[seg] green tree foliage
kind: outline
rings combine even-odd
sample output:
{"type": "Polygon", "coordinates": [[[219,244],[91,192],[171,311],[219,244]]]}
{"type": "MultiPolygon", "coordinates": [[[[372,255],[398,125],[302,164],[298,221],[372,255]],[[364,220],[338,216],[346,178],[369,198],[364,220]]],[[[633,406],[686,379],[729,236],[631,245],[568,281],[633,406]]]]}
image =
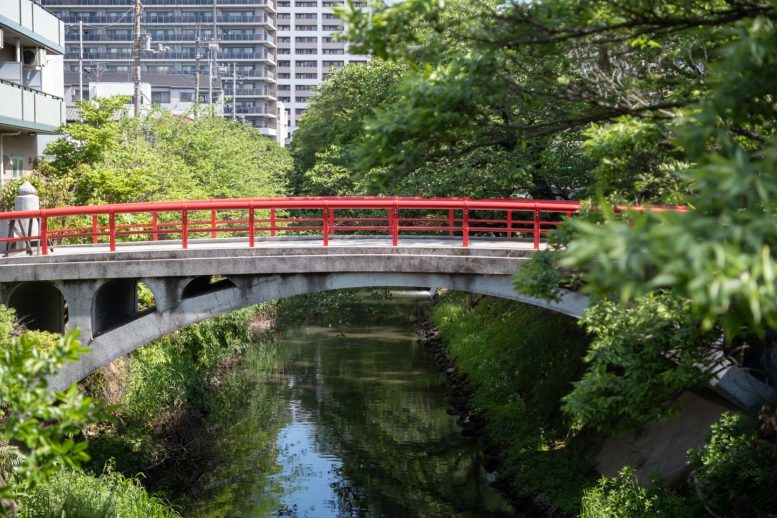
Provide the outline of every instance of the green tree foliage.
{"type": "Polygon", "coordinates": [[[120,111],[127,101],[127,97],[116,96],[108,98],[96,98],[92,100],[77,102],[81,119],[62,128],[63,137],[49,144],[44,151],[54,159],[44,165],[45,171],[51,175],[56,176],[64,175],[78,166],[96,164],[102,161],[107,153],[118,146],[121,129],[120,120],[122,116],[120,111]]]}
{"type": "Polygon", "coordinates": [[[774,137],[774,122],[777,118],[771,98],[774,86],[771,71],[777,61],[777,33],[771,19],[758,18],[741,26],[738,40],[725,48],[725,59],[710,69],[710,83],[717,87],[699,103],[698,108],[683,119],[682,140],[694,163],[683,172],[695,193],[689,198],[690,212],[633,214],[626,223],[610,216],[604,225],[576,224],[579,236],[570,243],[564,264],[588,268],[588,289],[595,293],[617,293],[625,300],[661,288],[668,288],[690,300],[692,308],[708,329],[721,319],[730,336],[750,329],[761,330],[777,326],[777,306],[774,251],[777,244],[774,216],[777,211],[777,142],[774,137]]]}
{"type": "MultiPolygon", "coordinates": [[[[2,316],[0,326],[0,443],[6,451],[5,459],[0,467],[0,499],[13,498],[17,493],[46,480],[64,466],[76,468],[89,458],[85,451],[87,444],[79,435],[83,427],[103,416],[102,407],[90,398],[80,395],[75,386],[66,391],[50,391],[45,378],[58,372],[65,362],[77,360],[84,351],[72,333],[55,340],[49,334],[26,332],[14,335],[13,312],[0,306],[2,316]],[[8,444],[15,448],[15,454],[9,453],[8,444]]],[[[6,508],[0,504],[0,515],[6,508]]]]}
{"type": "Polygon", "coordinates": [[[565,410],[581,422],[607,432],[624,432],[672,414],[676,410],[675,399],[687,388],[701,385],[710,378],[701,368],[705,363],[706,345],[712,341],[713,336],[701,332],[692,317],[687,302],[667,294],[652,297],[647,297],[625,307],[609,301],[602,302],[589,309],[581,322],[595,337],[585,358],[588,368],[581,380],[575,382],[574,389],[565,399],[565,410]]]}
{"type": "Polygon", "coordinates": [[[361,194],[366,190],[364,175],[357,175],[355,168],[356,158],[355,153],[363,136],[363,128],[365,121],[377,107],[389,106],[396,101],[398,80],[403,66],[379,60],[374,60],[366,65],[350,65],[338,71],[320,85],[311,100],[309,108],[300,121],[291,144],[291,150],[294,162],[294,175],[291,183],[293,192],[303,194],[361,194]]]}
{"type": "Polygon", "coordinates": [[[124,101],[120,98],[86,100],[80,104],[84,119],[64,128],[65,136],[48,146],[45,153],[53,158],[41,165],[41,175],[46,181],[39,182],[44,202],[53,196],[47,191],[70,192],[69,197],[54,197],[53,202],[91,204],[183,199],[255,197],[280,195],[285,191],[284,178],[292,163],[287,152],[249,126],[218,117],[200,117],[192,119],[160,109],[152,110],[138,119],[117,111],[124,101]]]}

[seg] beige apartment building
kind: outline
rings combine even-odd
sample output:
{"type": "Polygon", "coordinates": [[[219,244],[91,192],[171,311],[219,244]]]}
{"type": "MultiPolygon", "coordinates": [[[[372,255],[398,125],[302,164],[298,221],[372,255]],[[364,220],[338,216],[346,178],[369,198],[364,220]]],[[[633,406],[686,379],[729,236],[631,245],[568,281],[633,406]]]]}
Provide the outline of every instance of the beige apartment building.
{"type": "Polygon", "coordinates": [[[0,186],[31,171],[35,160],[39,156],[38,135],[54,134],[65,121],[64,86],[63,79],[64,23],[44,8],[30,0],[0,0],[0,158],[0,186]]]}

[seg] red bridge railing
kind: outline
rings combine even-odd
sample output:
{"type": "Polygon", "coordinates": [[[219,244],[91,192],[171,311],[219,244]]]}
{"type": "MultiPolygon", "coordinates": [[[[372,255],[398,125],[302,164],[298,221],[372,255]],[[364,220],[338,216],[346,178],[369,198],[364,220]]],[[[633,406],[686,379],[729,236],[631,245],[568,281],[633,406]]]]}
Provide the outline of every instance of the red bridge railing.
{"type": "Polygon", "coordinates": [[[324,246],[328,246],[330,237],[336,234],[366,234],[391,236],[393,245],[397,246],[401,235],[443,235],[460,237],[462,247],[468,247],[471,235],[485,235],[512,238],[530,238],[535,249],[539,248],[542,236],[581,209],[579,202],[515,199],[413,198],[363,197],[297,197],[133,203],[112,205],[84,206],[0,213],[0,220],[13,220],[21,235],[10,232],[8,237],[0,236],[0,243],[18,243],[32,251],[34,245],[45,256],[50,248],[40,244],[58,241],[70,244],[108,244],[109,251],[114,252],[119,241],[161,240],[180,239],[182,249],[188,248],[190,239],[227,237],[232,238],[246,238],[248,247],[254,247],[258,236],[306,234],[321,235],[324,246]]]}

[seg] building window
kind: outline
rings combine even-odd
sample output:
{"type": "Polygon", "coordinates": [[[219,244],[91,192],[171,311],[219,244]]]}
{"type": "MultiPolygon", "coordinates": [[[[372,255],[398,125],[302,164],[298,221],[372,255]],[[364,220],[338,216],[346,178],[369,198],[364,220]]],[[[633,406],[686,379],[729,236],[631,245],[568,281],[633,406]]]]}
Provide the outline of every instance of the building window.
{"type": "Polygon", "coordinates": [[[160,91],[158,92],[152,92],[152,100],[151,98],[153,104],[170,104],[170,91],[160,91]]]}
{"type": "Polygon", "coordinates": [[[12,177],[16,179],[22,177],[24,173],[24,158],[20,156],[11,156],[12,173],[12,177]]]}
{"type": "Polygon", "coordinates": [[[194,98],[194,92],[192,91],[183,91],[179,93],[179,98],[181,102],[193,102],[194,98]]]}
{"type": "Polygon", "coordinates": [[[313,48],[308,49],[304,48],[298,48],[295,50],[295,54],[299,55],[304,54],[317,54],[317,49],[313,48]]]}
{"type": "Polygon", "coordinates": [[[296,73],[294,78],[301,79],[318,79],[318,74],[316,73],[296,73]]]}

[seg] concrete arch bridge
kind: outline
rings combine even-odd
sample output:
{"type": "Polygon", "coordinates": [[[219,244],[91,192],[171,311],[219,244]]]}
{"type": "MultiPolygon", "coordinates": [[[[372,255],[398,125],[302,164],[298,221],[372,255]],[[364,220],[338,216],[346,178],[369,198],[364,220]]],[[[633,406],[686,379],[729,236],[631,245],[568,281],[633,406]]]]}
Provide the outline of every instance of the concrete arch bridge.
{"type": "Polygon", "coordinates": [[[523,301],[579,317],[588,303],[585,297],[569,292],[560,303],[550,303],[519,294],[512,289],[512,276],[535,251],[544,247],[543,235],[579,210],[578,202],[527,200],[490,200],[357,197],[349,198],[288,198],[165,202],[17,211],[0,214],[9,231],[1,240],[9,250],[0,261],[0,302],[14,308],[29,327],[59,332],[79,328],[81,341],[92,349],[79,362],[68,365],[51,383],[61,389],[150,341],[212,316],[266,301],[327,290],[364,287],[426,287],[447,288],[523,301]],[[143,310],[138,307],[138,284],[143,283],[153,292],[155,307],[143,310]]]}

